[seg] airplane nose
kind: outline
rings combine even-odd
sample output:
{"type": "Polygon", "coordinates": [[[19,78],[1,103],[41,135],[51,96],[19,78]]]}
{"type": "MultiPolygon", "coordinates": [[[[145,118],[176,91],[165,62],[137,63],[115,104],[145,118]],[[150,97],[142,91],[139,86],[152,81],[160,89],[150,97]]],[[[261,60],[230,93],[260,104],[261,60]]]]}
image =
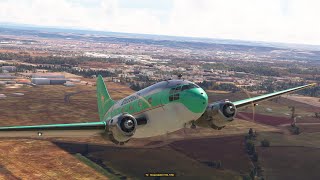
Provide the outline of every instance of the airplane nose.
{"type": "Polygon", "coordinates": [[[199,96],[198,94],[200,100],[198,101],[200,102],[206,107],[208,103],[208,97],[205,91],[201,89],[199,92],[199,96]]]}
{"type": "Polygon", "coordinates": [[[191,110],[196,113],[203,113],[205,110],[208,104],[208,97],[205,91],[201,88],[198,88],[190,90],[191,94],[192,94],[191,97],[188,98],[189,103],[188,103],[191,110]]]}

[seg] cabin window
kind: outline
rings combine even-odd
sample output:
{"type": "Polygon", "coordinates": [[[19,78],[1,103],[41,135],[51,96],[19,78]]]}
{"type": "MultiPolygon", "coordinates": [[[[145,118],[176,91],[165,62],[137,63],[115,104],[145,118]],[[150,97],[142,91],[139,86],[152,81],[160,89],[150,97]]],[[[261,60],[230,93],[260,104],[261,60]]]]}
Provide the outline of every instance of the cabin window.
{"type": "Polygon", "coordinates": [[[151,97],[149,98],[148,99],[149,104],[153,103],[152,102],[152,98],[151,97]]]}
{"type": "Polygon", "coordinates": [[[170,89],[169,94],[170,94],[169,97],[169,101],[173,101],[178,100],[180,96],[179,93],[181,90],[182,92],[182,86],[176,86],[178,87],[172,88],[170,89]]]}
{"type": "Polygon", "coordinates": [[[179,100],[180,96],[179,93],[174,94],[169,96],[169,101],[172,101],[179,100]]]}

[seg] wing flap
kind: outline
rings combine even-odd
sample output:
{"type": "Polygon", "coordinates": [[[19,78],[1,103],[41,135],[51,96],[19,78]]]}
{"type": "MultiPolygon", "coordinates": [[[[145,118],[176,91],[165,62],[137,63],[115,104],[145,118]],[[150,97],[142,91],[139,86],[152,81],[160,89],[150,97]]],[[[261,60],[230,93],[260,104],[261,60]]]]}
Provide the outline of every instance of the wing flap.
{"type": "Polygon", "coordinates": [[[0,127],[0,137],[37,137],[41,136],[46,137],[84,137],[96,135],[100,134],[104,132],[105,132],[106,126],[105,122],[88,122],[87,123],[83,123],[61,124],[52,124],[44,125],[22,126],[14,126],[0,127]]]}
{"type": "Polygon", "coordinates": [[[242,100],[238,101],[235,101],[234,104],[237,108],[243,107],[249,105],[253,103],[255,103],[266,100],[279,96],[285,94],[299,90],[310,87],[316,85],[314,84],[309,84],[307,85],[301,86],[289,89],[276,92],[259,96],[242,100]]]}

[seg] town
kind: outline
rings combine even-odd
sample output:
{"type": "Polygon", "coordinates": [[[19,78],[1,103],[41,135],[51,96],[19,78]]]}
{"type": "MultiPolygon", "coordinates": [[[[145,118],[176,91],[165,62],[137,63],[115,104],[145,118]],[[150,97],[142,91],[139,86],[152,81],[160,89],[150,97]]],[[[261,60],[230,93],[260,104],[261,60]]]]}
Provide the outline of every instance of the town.
{"type": "MultiPolygon", "coordinates": [[[[315,47],[225,40],[205,39],[84,31],[73,32],[65,30],[40,29],[34,30],[7,28],[0,27],[0,118],[1,126],[30,125],[66,123],[95,122],[99,120],[96,87],[97,76],[102,75],[111,97],[116,101],[157,82],[172,79],[182,79],[195,82],[207,92],[209,102],[235,101],[311,83],[320,83],[320,50],[315,47]]],[[[116,179],[139,178],[149,169],[160,172],[167,169],[173,172],[177,172],[177,176],[194,176],[218,177],[215,179],[262,179],[273,176],[273,169],[280,170],[278,176],[287,179],[288,174],[303,178],[310,175],[310,171],[317,171],[317,158],[318,154],[320,92],[319,85],[293,93],[250,106],[237,109],[236,119],[223,128],[215,128],[199,121],[189,124],[177,131],[154,137],[138,139],[133,138],[126,144],[126,148],[119,147],[101,136],[94,137],[48,138],[42,137],[26,139],[2,139],[0,151],[3,166],[7,169],[2,175],[9,177],[13,174],[18,177],[39,178],[38,174],[33,175],[34,170],[41,172],[43,178],[65,179],[77,174],[80,178],[89,177],[104,179],[112,177],[116,179]],[[306,165],[307,161],[310,168],[297,168],[292,173],[292,168],[306,165]],[[296,163],[281,164],[293,158],[296,163]],[[136,168],[127,168],[129,163],[136,168]],[[47,156],[38,156],[41,152],[47,156]],[[305,155],[305,151],[312,152],[305,155]]]]}
{"type": "MultiPolygon", "coordinates": [[[[63,73],[78,75],[78,77],[93,78],[100,74],[106,79],[104,80],[128,85],[134,90],[139,90],[161,80],[180,78],[192,81],[209,90],[235,91],[243,89],[256,93],[272,92],[278,90],[308,83],[320,83],[320,76],[319,61],[313,60],[320,57],[319,51],[303,50],[294,50],[275,47],[266,47],[242,45],[216,44],[200,42],[189,42],[170,40],[139,39],[124,37],[114,38],[96,35],[29,31],[21,37],[8,29],[2,28],[3,33],[0,37],[0,70],[0,84],[52,85],[58,85],[73,86],[78,83],[94,85],[94,83],[82,81],[78,78],[66,77],[63,73]]],[[[320,96],[319,91],[312,89],[300,92],[312,96],[320,96]]]]}

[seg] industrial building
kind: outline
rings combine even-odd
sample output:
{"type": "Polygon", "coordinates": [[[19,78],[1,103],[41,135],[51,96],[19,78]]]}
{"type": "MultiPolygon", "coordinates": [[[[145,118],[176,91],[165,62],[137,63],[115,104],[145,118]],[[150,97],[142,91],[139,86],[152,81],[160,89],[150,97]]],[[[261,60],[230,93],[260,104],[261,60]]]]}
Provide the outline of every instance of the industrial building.
{"type": "Polygon", "coordinates": [[[32,78],[31,81],[33,84],[40,85],[62,85],[66,83],[66,79],[58,78],[32,78]]]}
{"type": "Polygon", "coordinates": [[[4,66],[0,67],[0,68],[2,71],[11,72],[15,72],[16,71],[16,67],[14,66],[4,66]]]}
{"type": "Polygon", "coordinates": [[[32,78],[31,81],[33,84],[40,85],[50,85],[50,79],[46,78],[32,78]]]}
{"type": "Polygon", "coordinates": [[[15,79],[15,76],[13,76],[9,74],[0,74],[0,79],[15,79]]]}
{"type": "Polygon", "coordinates": [[[60,73],[35,73],[31,75],[31,81],[33,84],[40,85],[63,85],[68,80],[66,80],[64,75],[60,73]]]}

